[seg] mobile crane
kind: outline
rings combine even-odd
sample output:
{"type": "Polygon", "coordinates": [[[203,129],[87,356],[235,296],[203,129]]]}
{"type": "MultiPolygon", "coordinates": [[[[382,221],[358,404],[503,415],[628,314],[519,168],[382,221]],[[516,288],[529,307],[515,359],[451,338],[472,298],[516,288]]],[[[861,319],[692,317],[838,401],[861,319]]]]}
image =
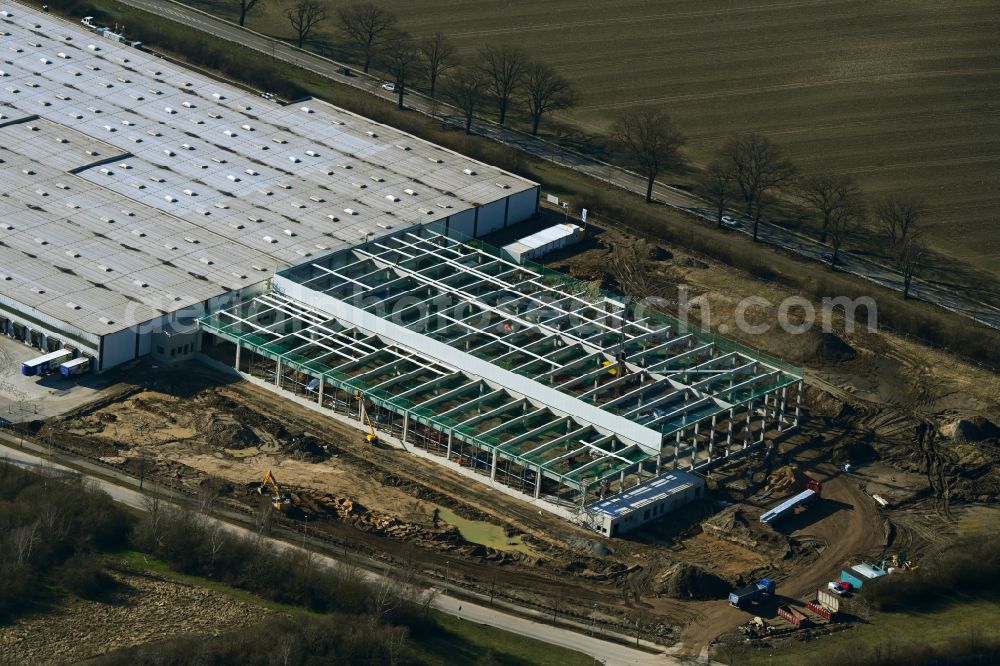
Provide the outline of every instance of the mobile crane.
{"type": "Polygon", "coordinates": [[[272,472],[268,470],[263,480],[258,488],[258,493],[265,494],[265,488],[269,488],[271,492],[271,502],[274,508],[280,512],[286,512],[290,509],[292,502],[290,493],[283,493],[272,472]]]}
{"type": "Polygon", "coordinates": [[[359,402],[361,414],[370,429],[370,432],[365,434],[364,441],[370,445],[375,446],[378,442],[378,437],[372,421],[365,406],[364,400],[361,392],[357,390],[353,398],[359,402]]]}

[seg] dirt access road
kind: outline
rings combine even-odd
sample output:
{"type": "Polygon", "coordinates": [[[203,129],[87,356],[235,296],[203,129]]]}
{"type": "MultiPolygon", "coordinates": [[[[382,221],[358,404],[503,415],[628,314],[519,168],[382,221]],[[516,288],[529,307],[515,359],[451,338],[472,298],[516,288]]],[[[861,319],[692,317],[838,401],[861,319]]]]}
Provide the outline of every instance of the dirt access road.
{"type": "MultiPolygon", "coordinates": [[[[777,606],[787,603],[799,605],[814,597],[816,591],[829,581],[837,578],[842,567],[849,562],[856,562],[880,550],[885,545],[884,528],[887,519],[880,514],[876,503],[861,490],[853,477],[838,472],[837,467],[828,463],[812,464],[820,455],[820,451],[808,448],[794,453],[805,475],[822,482],[822,498],[798,514],[775,525],[776,530],[801,543],[813,544],[819,555],[805,566],[776,576],[776,596],[774,601],[746,611],[732,607],[727,601],[699,602],[699,618],[686,627],[679,638],[688,650],[698,652],[717,636],[758,615],[770,621],[777,618],[777,606]]],[[[770,500],[766,504],[772,507],[778,500],[770,500]]]]}

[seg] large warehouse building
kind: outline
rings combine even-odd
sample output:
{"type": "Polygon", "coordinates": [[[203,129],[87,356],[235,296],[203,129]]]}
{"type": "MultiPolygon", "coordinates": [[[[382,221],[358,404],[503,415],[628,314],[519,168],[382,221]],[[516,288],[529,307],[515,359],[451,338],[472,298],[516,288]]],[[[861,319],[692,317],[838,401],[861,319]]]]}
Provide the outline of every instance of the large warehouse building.
{"type": "Polygon", "coordinates": [[[377,428],[418,449],[529,496],[551,510],[582,521],[611,536],[650,518],[626,520],[632,512],[662,511],[700,496],[701,482],[687,484],[679,496],[655,486],[634,491],[631,499],[612,511],[593,502],[655,482],[664,469],[699,470],[760,445],[768,435],[798,425],[802,388],[801,371],[649,309],[636,316],[622,301],[571,278],[529,263],[517,263],[500,250],[451,238],[441,226],[424,225],[374,239],[280,272],[269,291],[203,318],[202,329],[232,348],[227,356],[207,346],[217,358],[226,358],[243,374],[313,401],[317,407],[360,421],[366,409],[377,428]]]}
{"type": "Polygon", "coordinates": [[[283,107],[49,17],[0,1],[0,165],[5,180],[0,209],[0,331],[43,347],[69,345],[94,359],[98,373],[150,352],[168,360],[202,353],[323,412],[373,428],[411,450],[608,535],[621,534],[702,495],[704,483],[694,472],[750,450],[774,434],[798,425],[803,383],[800,370],[652,310],[637,312],[615,296],[477,241],[466,242],[536,215],[539,185],[312,99],[283,107]]]}
{"type": "Polygon", "coordinates": [[[437,222],[462,235],[479,236],[533,216],[538,208],[538,185],[316,100],[283,106],[174,65],[88,30],[22,6],[0,2],[0,164],[4,184],[0,205],[0,331],[48,350],[67,345],[93,358],[97,373],[156,350],[192,354],[194,342],[176,334],[203,312],[261,291],[275,272],[358,242],[417,224],[437,222]]]}

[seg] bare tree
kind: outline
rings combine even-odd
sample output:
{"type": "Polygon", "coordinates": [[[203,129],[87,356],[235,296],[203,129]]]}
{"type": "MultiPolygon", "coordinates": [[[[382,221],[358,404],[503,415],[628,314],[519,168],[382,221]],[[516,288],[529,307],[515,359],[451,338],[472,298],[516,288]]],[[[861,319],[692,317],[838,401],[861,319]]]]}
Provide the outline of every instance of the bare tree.
{"type": "Polygon", "coordinates": [[[911,229],[907,235],[894,243],[891,249],[895,265],[903,279],[903,293],[904,299],[908,298],[913,278],[916,272],[926,261],[928,257],[928,250],[920,235],[911,229]]]}
{"type": "Polygon", "coordinates": [[[908,237],[925,213],[926,207],[922,199],[916,196],[907,194],[894,194],[886,197],[877,202],[874,207],[874,216],[882,226],[889,238],[891,248],[908,237]]]}
{"type": "Polygon", "coordinates": [[[483,50],[480,54],[481,69],[485,75],[488,93],[494,98],[498,109],[498,121],[500,125],[504,124],[509,105],[521,83],[522,72],[528,60],[527,54],[519,48],[507,46],[494,47],[490,46],[483,50]]]}
{"type": "Polygon", "coordinates": [[[655,181],[660,172],[679,168],[684,162],[679,149],[687,142],[685,136],[675,129],[669,116],[662,109],[647,107],[630,111],[618,119],[613,128],[614,138],[625,158],[640,171],[647,181],[646,203],[652,202],[652,192],[655,181]]]}
{"type": "Polygon", "coordinates": [[[244,26],[246,19],[254,10],[263,5],[266,0],[239,0],[240,9],[239,20],[239,26],[244,26]]]}
{"type": "Polygon", "coordinates": [[[765,209],[773,200],[772,191],[784,184],[795,176],[795,166],[783,156],[781,149],[767,138],[759,134],[747,134],[732,137],[722,148],[721,157],[731,168],[737,185],[743,197],[746,207],[746,213],[753,221],[753,240],[757,241],[759,225],[765,209]]]}
{"type": "Polygon", "coordinates": [[[322,0],[297,0],[294,5],[286,9],[285,15],[296,32],[298,47],[302,48],[305,42],[309,37],[315,27],[327,18],[327,10],[322,0]]]}
{"type": "Polygon", "coordinates": [[[522,86],[524,95],[529,106],[529,113],[532,123],[532,135],[537,135],[540,121],[543,114],[552,111],[571,107],[576,104],[578,97],[570,82],[549,65],[543,61],[531,60],[524,67],[522,77],[522,86]]]}
{"type": "Polygon", "coordinates": [[[215,571],[214,567],[218,555],[227,543],[227,535],[223,523],[219,521],[213,521],[212,525],[209,531],[211,559],[211,571],[215,571]]]}
{"type": "Polygon", "coordinates": [[[139,479],[139,489],[142,490],[144,485],[144,481],[148,474],[155,469],[155,460],[145,453],[141,452],[136,459],[135,466],[139,479]]]}
{"type": "Polygon", "coordinates": [[[836,210],[830,219],[828,233],[832,250],[830,257],[830,267],[836,269],[841,249],[844,243],[856,235],[860,230],[865,217],[865,210],[858,204],[842,207],[836,210]]]}
{"type": "Polygon", "coordinates": [[[435,34],[423,40],[419,46],[419,51],[424,61],[428,78],[430,98],[435,98],[437,82],[442,74],[458,64],[456,47],[440,32],[436,32],[435,34]]]}
{"type": "Polygon", "coordinates": [[[861,193],[857,184],[850,176],[843,175],[819,174],[804,178],[799,185],[800,192],[807,204],[820,218],[822,224],[819,239],[820,243],[826,243],[832,217],[837,214],[839,208],[854,206],[861,193]]]}
{"type": "Polygon", "coordinates": [[[421,58],[416,44],[408,33],[399,31],[393,33],[386,41],[382,58],[385,68],[393,78],[398,101],[398,108],[404,109],[404,98],[407,82],[414,78],[421,66],[421,58]]]}
{"type": "Polygon", "coordinates": [[[375,57],[384,37],[394,28],[397,22],[397,17],[390,12],[369,2],[359,2],[340,9],[337,14],[341,30],[348,39],[352,43],[361,51],[363,58],[363,72],[368,73],[371,64],[375,57]]]}
{"type": "Polygon", "coordinates": [[[459,109],[465,117],[465,126],[466,134],[471,134],[471,127],[476,112],[480,110],[486,99],[486,89],[487,83],[484,75],[481,71],[470,68],[465,68],[460,70],[446,81],[443,91],[445,99],[459,109]]]}
{"type": "Polygon", "coordinates": [[[716,210],[716,222],[720,226],[734,188],[734,173],[728,164],[715,159],[706,169],[700,180],[699,185],[704,195],[714,206],[716,210]]]}

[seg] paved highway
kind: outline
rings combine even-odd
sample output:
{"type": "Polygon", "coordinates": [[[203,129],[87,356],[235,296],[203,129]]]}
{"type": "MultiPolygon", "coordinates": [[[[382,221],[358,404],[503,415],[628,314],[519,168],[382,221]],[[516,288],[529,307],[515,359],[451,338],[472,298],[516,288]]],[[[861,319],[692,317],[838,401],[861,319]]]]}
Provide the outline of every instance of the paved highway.
{"type": "MultiPolygon", "coordinates": [[[[609,666],[641,666],[687,664],[693,660],[668,655],[664,653],[653,654],[575,631],[531,619],[532,614],[541,617],[540,613],[527,609],[517,609],[528,617],[512,614],[495,607],[482,605],[468,599],[437,592],[433,606],[441,611],[468,621],[487,625],[587,654],[609,666]]],[[[0,460],[13,463],[32,469],[86,478],[117,502],[144,512],[148,507],[148,495],[136,489],[133,478],[83,461],[75,461],[71,467],[54,462],[42,456],[40,447],[26,442],[26,449],[18,448],[17,439],[5,433],[0,433],[0,460]]],[[[256,532],[226,520],[217,521],[234,534],[255,536],[256,532]]],[[[311,550],[312,554],[328,566],[335,566],[339,563],[336,558],[311,550]]],[[[286,549],[300,549],[297,545],[272,537],[272,541],[276,546],[286,549]]],[[[361,571],[373,581],[382,580],[382,575],[372,571],[361,571]]],[[[171,498],[175,493],[163,489],[161,497],[171,498]]],[[[646,647],[657,648],[653,644],[643,641],[646,647]]]]}
{"type": "MultiPolygon", "coordinates": [[[[355,87],[387,100],[396,100],[396,94],[382,90],[378,79],[360,73],[350,76],[342,74],[345,65],[308,52],[171,0],[120,0],[125,4],[156,14],[222,39],[234,42],[285,61],[341,83],[355,87]]],[[[478,118],[473,124],[473,132],[519,149],[531,155],[577,171],[634,193],[644,195],[646,186],[643,178],[631,172],[563,148],[520,131],[510,129],[478,118]]],[[[1000,330],[1000,309],[940,286],[915,279],[910,289],[912,297],[935,304],[1000,330]]],[[[758,234],[760,241],[788,250],[820,262],[829,249],[813,240],[777,227],[762,224],[758,234]]],[[[844,255],[839,264],[840,269],[896,291],[902,291],[902,281],[895,271],[861,257],[844,255]]],[[[686,192],[658,183],[652,192],[658,202],[712,221],[715,216],[705,202],[686,192]]],[[[409,93],[406,98],[406,107],[458,126],[464,126],[464,119],[447,105],[417,93],[409,93]]],[[[749,224],[737,231],[750,235],[749,224]]]]}

